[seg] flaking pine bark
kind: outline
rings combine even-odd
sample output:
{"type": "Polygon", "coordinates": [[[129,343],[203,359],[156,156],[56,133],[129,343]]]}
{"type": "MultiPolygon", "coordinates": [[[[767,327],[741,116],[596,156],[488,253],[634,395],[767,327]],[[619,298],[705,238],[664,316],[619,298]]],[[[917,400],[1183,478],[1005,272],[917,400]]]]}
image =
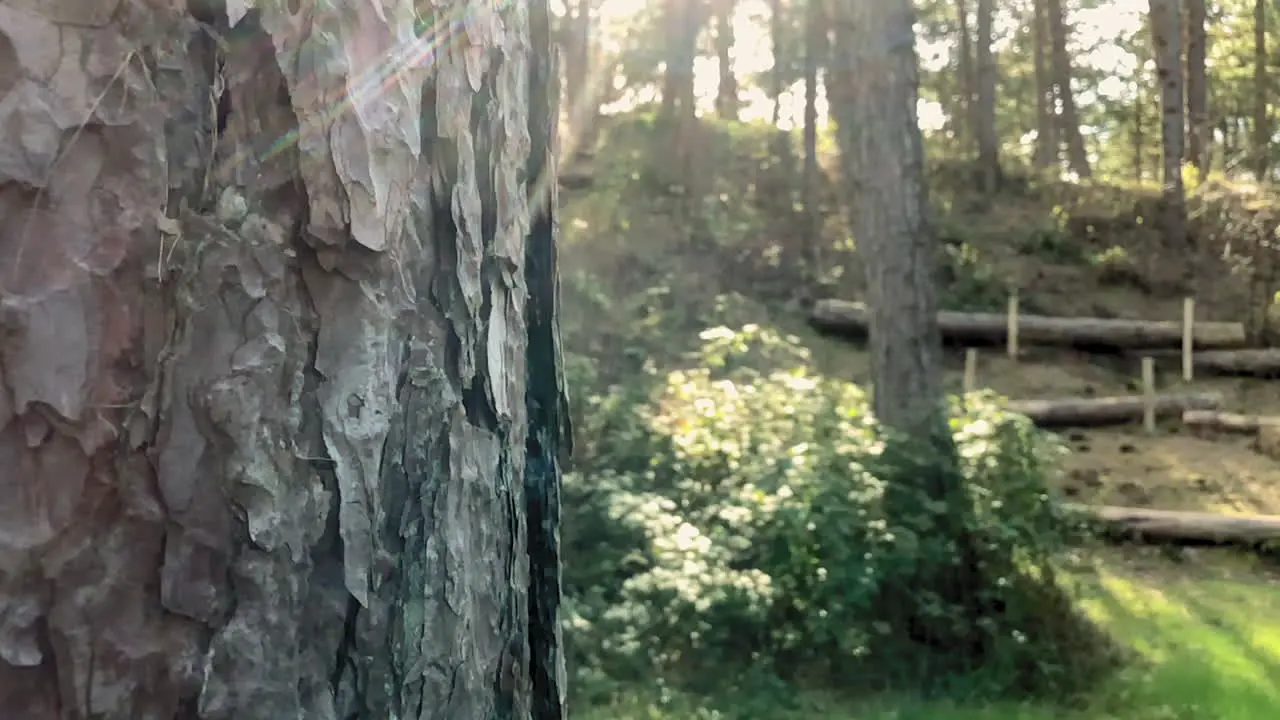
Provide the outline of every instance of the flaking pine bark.
{"type": "Polygon", "coordinates": [[[553,127],[556,93],[547,3],[311,1],[0,0],[0,462],[0,715],[17,720],[563,718],[563,670],[558,629],[558,458],[568,445],[556,323],[553,127]]]}

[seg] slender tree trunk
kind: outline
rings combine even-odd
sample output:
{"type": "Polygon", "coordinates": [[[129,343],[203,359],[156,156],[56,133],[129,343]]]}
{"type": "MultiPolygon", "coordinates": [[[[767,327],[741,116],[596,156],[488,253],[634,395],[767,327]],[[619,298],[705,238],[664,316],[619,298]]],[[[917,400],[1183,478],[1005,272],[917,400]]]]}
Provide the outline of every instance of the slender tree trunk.
{"type": "Polygon", "coordinates": [[[1046,0],[1051,42],[1051,72],[1061,110],[1058,127],[1066,144],[1068,165],[1072,171],[1081,178],[1091,178],[1091,171],[1080,128],[1080,123],[1071,86],[1072,69],[1067,51],[1067,30],[1061,0],[1046,0]]]}
{"type": "Polygon", "coordinates": [[[1138,83],[1135,94],[1135,105],[1133,109],[1133,169],[1135,182],[1142,183],[1145,178],[1145,166],[1144,155],[1146,151],[1146,130],[1144,122],[1144,114],[1146,102],[1146,94],[1141,83],[1138,83]]]}
{"type": "Polygon", "coordinates": [[[1240,148],[1238,135],[1239,131],[1238,120],[1233,116],[1229,118],[1224,117],[1221,128],[1224,139],[1224,171],[1230,175],[1234,169],[1240,148]]]}
{"type": "Polygon", "coordinates": [[[719,81],[716,102],[717,115],[725,119],[734,120],[738,119],[739,102],[737,81],[733,71],[731,53],[735,43],[733,19],[736,2],[732,0],[713,0],[713,8],[715,16],[715,43],[719,68],[719,81]]]}
{"type": "Polygon", "coordinates": [[[958,49],[957,70],[959,86],[961,120],[956,123],[958,131],[957,135],[966,156],[977,148],[978,124],[976,98],[978,81],[976,72],[972,38],[969,22],[969,10],[967,0],[956,0],[958,39],[958,49]]]}
{"type": "Polygon", "coordinates": [[[1255,178],[1260,182],[1268,179],[1270,154],[1271,130],[1268,113],[1269,85],[1267,77],[1268,67],[1266,41],[1267,13],[1266,0],[1256,0],[1254,5],[1255,43],[1254,77],[1253,142],[1252,154],[1255,178]]]}
{"type": "Polygon", "coordinates": [[[1196,168],[1198,181],[1203,181],[1209,172],[1209,141],[1210,131],[1208,109],[1208,81],[1206,73],[1206,13],[1205,0],[1186,0],[1187,5],[1186,98],[1186,107],[1188,126],[1187,160],[1196,168]]]}
{"type": "Polygon", "coordinates": [[[569,118],[568,135],[575,145],[587,134],[587,127],[591,124],[598,107],[598,94],[590,81],[591,75],[591,0],[578,0],[569,26],[572,31],[568,50],[565,58],[567,69],[565,75],[567,85],[565,95],[569,118]]]}
{"type": "Polygon", "coordinates": [[[684,10],[687,0],[665,0],[663,7],[663,22],[665,30],[664,49],[665,71],[663,75],[663,88],[661,96],[660,118],[669,122],[676,120],[676,110],[681,92],[682,43],[683,33],[684,10]]]}
{"type": "Polygon", "coordinates": [[[1134,51],[1136,62],[1135,72],[1132,82],[1135,100],[1133,108],[1133,162],[1135,181],[1141,183],[1146,180],[1149,164],[1149,153],[1148,142],[1151,131],[1149,121],[1153,99],[1151,83],[1151,77],[1146,68],[1151,56],[1151,43],[1145,35],[1135,43],[1134,51]]]}
{"type": "Polygon", "coordinates": [[[705,21],[704,6],[707,0],[680,0],[681,19],[675,26],[677,30],[673,51],[674,55],[669,73],[675,76],[676,120],[674,127],[674,147],[671,157],[678,159],[672,165],[680,175],[674,181],[684,188],[689,213],[695,212],[700,193],[699,184],[701,167],[699,161],[702,154],[697,141],[698,126],[695,87],[695,63],[697,56],[697,40],[705,21]]]}
{"type": "Polygon", "coordinates": [[[992,22],[994,10],[994,0],[978,0],[977,21],[976,57],[978,66],[978,97],[976,117],[977,123],[978,156],[984,190],[988,193],[994,193],[1001,179],[1001,175],[995,107],[998,68],[992,49],[992,22]]]}
{"type": "Polygon", "coordinates": [[[783,20],[783,9],[781,0],[769,0],[770,16],[770,38],[774,64],[770,74],[770,96],[773,102],[771,123],[775,128],[779,125],[781,116],[781,98],[785,85],[782,70],[783,65],[781,58],[785,57],[785,50],[783,20]]]}
{"type": "Polygon", "coordinates": [[[556,84],[547,2],[497,8],[476,1],[444,3],[440,17],[466,16],[484,30],[459,43],[450,24],[419,29],[410,0],[289,12],[286,3],[263,3],[245,15],[188,14],[187,4],[84,1],[76,4],[0,2],[0,48],[24,78],[0,89],[45,112],[23,114],[23,133],[4,133],[0,183],[0,295],[5,333],[0,340],[0,479],[6,500],[0,515],[0,715],[17,720],[224,720],[564,717],[559,636],[558,474],[564,407],[555,324],[554,198],[536,194],[552,187],[556,84]],[[399,45],[420,32],[422,44],[469,48],[418,62],[399,45]]]}
{"type": "Polygon", "coordinates": [[[824,15],[823,0],[807,0],[806,9],[805,75],[804,144],[804,159],[802,197],[805,216],[804,233],[807,287],[816,281],[819,267],[819,232],[821,221],[817,198],[818,194],[819,166],[817,155],[817,119],[818,70],[827,55],[827,21],[824,15]]]}
{"type": "Polygon", "coordinates": [[[1181,169],[1181,163],[1184,156],[1184,130],[1185,126],[1181,54],[1182,18],[1178,0],[1150,0],[1149,4],[1152,34],[1157,66],[1157,74],[1161,91],[1162,125],[1163,199],[1163,229],[1168,247],[1174,251],[1185,250],[1189,283],[1194,263],[1185,225],[1186,216],[1185,193],[1181,169]]]}
{"type": "Polygon", "coordinates": [[[1041,170],[1057,167],[1060,160],[1060,144],[1057,137],[1055,120],[1057,115],[1056,98],[1050,76],[1048,52],[1049,46],[1048,16],[1046,11],[1045,0],[1034,0],[1033,43],[1035,83],[1037,99],[1036,109],[1037,119],[1037,132],[1034,161],[1035,167],[1041,170]]]}

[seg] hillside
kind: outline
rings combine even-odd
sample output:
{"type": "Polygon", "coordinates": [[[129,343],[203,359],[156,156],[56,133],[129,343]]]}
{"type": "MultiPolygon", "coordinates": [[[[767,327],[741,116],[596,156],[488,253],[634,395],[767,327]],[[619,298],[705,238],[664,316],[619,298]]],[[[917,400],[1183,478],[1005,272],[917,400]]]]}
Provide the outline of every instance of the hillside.
{"type": "MultiPolygon", "coordinates": [[[[759,324],[796,336],[808,347],[819,372],[861,383],[868,380],[868,356],[857,343],[816,333],[806,322],[808,302],[820,296],[859,300],[861,270],[837,205],[832,156],[825,164],[823,194],[828,200],[822,224],[822,278],[806,279],[795,197],[795,165],[772,160],[778,142],[768,130],[747,125],[707,125],[715,162],[702,229],[677,220],[678,198],[655,179],[650,122],[644,115],[609,119],[598,145],[569,162],[562,192],[564,341],[577,413],[587,412],[585,398],[611,383],[628,382],[648,368],[664,371],[678,367],[705,327],[759,324]]],[[[940,289],[945,309],[1003,311],[1008,293],[1016,288],[1025,314],[1179,321],[1184,303],[1168,273],[1170,252],[1152,226],[1158,196],[1155,188],[1036,182],[1015,178],[997,199],[981,198],[961,163],[941,162],[930,168],[934,220],[944,250],[940,289]]],[[[1280,515],[1280,462],[1255,450],[1249,436],[1188,432],[1174,419],[1150,436],[1138,425],[1062,431],[1070,451],[1053,483],[1062,497],[1076,502],[1223,513],[1280,515]]],[[[1253,254],[1257,239],[1273,232],[1265,201],[1251,189],[1214,183],[1193,194],[1193,230],[1199,250],[1197,319],[1246,322],[1255,345],[1267,342],[1269,305],[1275,286],[1253,254]]],[[[1158,617],[1171,597],[1242,596],[1239,608],[1226,601],[1206,628],[1244,621],[1230,618],[1273,587],[1277,578],[1263,561],[1228,550],[1152,550],[1130,547],[1100,553],[1117,591],[1158,617]]],[[[1016,362],[997,347],[980,353],[978,384],[1013,399],[1124,395],[1139,392],[1139,357],[1027,346],[1016,362]]],[[[1192,389],[1222,393],[1231,412],[1280,416],[1280,380],[1201,375],[1192,389]]],[[[958,392],[964,364],[962,348],[950,347],[947,356],[947,383],[958,392]]],[[[1157,388],[1172,391],[1182,385],[1177,361],[1159,363],[1157,388]]],[[[1271,659],[1250,672],[1280,673],[1280,646],[1267,646],[1271,659]]],[[[1115,615],[1114,596],[1089,606],[1097,618],[1115,615]]],[[[1255,708],[1280,699],[1260,689],[1255,708]]]]}
{"type": "MultiPolygon", "coordinates": [[[[803,285],[796,220],[779,211],[789,198],[769,197],[767,187],[786,187],[785,169],[767,163],[769,138],[750,126],[715,126],[719,156],[727,158],[714,175],[720,198],[713,203],[712,240],[699,242],[671,218],[676,200],[647,180],[644,118],[615,120],[597,149],[570,164],[573,177],[590,177],[590,187],[563,189],[565,336],[571,362],[590,377],[613,381],[646,363],[673,363],[704,328],[719,324],[768,323],[803,338],[821,372],[862,382],[868,381],[868,358],[858,345],[812,332],[805,323],[804,298],[815,295],[857,300],[861,281],[854,252],[828,251],[826,281],[820,290],[803,285]]],[[[1158,199],[1153,188],[1020,183],[992,202],[971,192],[960,165],[934,167],[932,187],[935,221],[944,245],[942,298],[945,309],[1002,311],[1009,291],[1018,289],[1023,313],[1179,321],[1183,300],[1160,258],[1169,254],[1151,220],[1158,199]]],[[[1062,490],[1073,498],[1100,503],[1280,515],[1280,463],[1251,449],[1252,439],[1238,435],[1194,436],[1174,421],[1153,438],[1137,427],[1072,430],[1065,435],[1074,452],[1067,458],[1062,490]]],[[[1249,211],[1252,190],[1217,185],[1200,190],[1194,231],[1201,250],[1197,319],[1247,321],[1253,331],[1260,323],[1249,296],[1265,296],[1269,289],[1254,289],[1241,255],[1266,220],[1249,211]]],[[[978,384],[1015,399],[1130,395],[1140,389],[1139,357],[1028,347],[1016,362],[994,347],[981,352],[978,384]]],[[[1222,393],[1231,412],[1280,416],[1280,381],[1200,375],[1192,389],[1222,393]]],[[[1174,391],[1182,385],[1176,360],[1158,365],[1157,389],[1174,391]]],[[[964,364],[962,349],[949,348],[947,383],[959,391],[964,364]]],[[[845,229],[842,217],[824,217],[824,241],[833,247],[845,229]]]]}

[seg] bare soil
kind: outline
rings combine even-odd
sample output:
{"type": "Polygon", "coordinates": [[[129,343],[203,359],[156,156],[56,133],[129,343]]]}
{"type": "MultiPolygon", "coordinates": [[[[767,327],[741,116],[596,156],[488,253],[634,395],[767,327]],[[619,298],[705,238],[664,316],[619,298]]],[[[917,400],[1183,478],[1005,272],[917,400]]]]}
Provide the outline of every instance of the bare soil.
{"type": "MultiPolygon", "coordinates": [[[[983,259],[1010,285],[1032,299],[1038,314],[1180,321],[1183,295],[1176,291],[1176,253],[1165,247],[1148,219],[1138,217],[1154,200],[1140,192],[1068,187],[1063,198],[1043,198],[1037,203],[1002,202],[983,207],[981,214],[951,220],[961,225],[980,228],[971,239],[983,259]],[[1122,273],[1113,265],[1075,259],[1059,262],[1007,240],[1044,219],[1048,202],[1067,207],[1069,241],[1091,254],[1117,248],[1128,260],[1122,273]]],[[[1154,437],[1136,426],[1073,430],[1062,433],[1072,451],[1057,484],[1064,495],[1079,502],[1179,510],[1280,515],[1280,461],[1257,452],[1252,437],[1193,434],[1174,421],[1163,423],[1154,437]]],[[[1073,398],[1140,393],[1140,370],[1137,358],[1030,347],[1015,362],[1000,348],[980,349],[977,383],[1013,399],[1073,398]]],[[[1250,293],[1249,282],[1231,262],[1230,233],[1199,227],[1200,254],[1197,305],[1198,319],[1246,322],[1250,293]]],[[[1230,412],[1280,416],[1280,380],[1204,377],[1185,385],[1176,364],[1157,370],[1158,392],[1211,391],[1222,393],[1230,412]]],[[[859,381],[869,380],[869,362],[863,350],[840,340],[816,337],[811,344],[820,369],[859,381]]],[[[954,393],[961,389],[964,353],[950,348],[946,360],[947,384],[954,393]]]]}

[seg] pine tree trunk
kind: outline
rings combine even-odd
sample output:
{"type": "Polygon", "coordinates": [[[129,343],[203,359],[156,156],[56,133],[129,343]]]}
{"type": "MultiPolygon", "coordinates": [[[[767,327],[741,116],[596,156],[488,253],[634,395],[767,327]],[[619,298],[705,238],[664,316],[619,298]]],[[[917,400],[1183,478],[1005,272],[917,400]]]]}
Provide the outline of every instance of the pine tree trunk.
{"type": "Polygon", "coordinates": [[[961,119],[956,123],[958,137],[966,157],[976,149],[978,128],[976,100],[977,90],[977,79],[972,37],[969,22],[969,10],[967,0],[956,0],[958,43],[957,73],[961,99],[960,108],[961,119]]]}
{"type": "Polygon", "coordinates": [[[1240,131],[1236,116],[1229,118],[1223,117],[1221,129],[1223,136],[1224,167],[1228,170],[1234,169],[1236,165],[1235,159],[1240,152],[1238,135],[1240,131]]]}
{"type": "Polygon", "coordinates": [[[731,53],[735,43],[733,20],[736,2],[732,0],[713,0],[713,8],[715,20],[715,43],[719,69],[719,79],[716,102],[716,112],[722,118],[735,121],[738,117],[739,101],[737,80],[733,71],[731,53]]]}
{"type": "Polygon", "coordinates": [[[315,6],[309,3],[228,4],[231,15],[187,14],[184,3],[21,3],[0,1],[0,59],[24,72],[0,92],[20,99],[3,112],[0,230],[0,373],[0,476],[7,499],[0,517],[0,715],[21,720],[227,720],[564,717],[559,635],[558,474],[564,407],[556,334],[553,198],[546,198],[556,105],[550,17],[544,1],[502,7],[456,0],[422,23],[409,0],[315,6]],[[468,17],[466,40],[451,36],[453,16],[468,17]]]}
{"type": "Polygon", "coordinates": [[[1187,161],[1197,169],[1198,180],[1203,181],[1209,171],[1209,151],[1208,81],[1206,71],[1206,13],[1205,0],[1187,0],[1187,19],[1186,84],[1186,109],[1188,125],[1187,161]]]}
{"type": "Polygon", "coordinates": [[[1145,181],[1148,174],[1149,158],[1148,140],[1151,133],[1151,114],[1153,101],[1151,79],[1146,70],[1147,63],[1151,58],[1150,39],[1145,37],[1139,37],[1134,47],[1135,61],[1135,72],[1131,85],[1135,100],[1132,108],[1133,118],[1132,141],[1132,164],[1135,182],[1141,183],[1145,181]]]}
{"type": "Polygon", "coordinates": [[[673,77],[676,107],[670,151],[676,161],[670,164],[675,174],[670,183],[683,189],[685,218],[693,221],[695,235],[702,231],[696,226],[702,216],[698,211],[702,195],[702,173],[701,161],[704,149],[698,139],[698,126],[695,85],[695,63],[698,54],[697,39],[706,20],[704,3],[708,0],[679,0],[680,20],[675,25],[676,33],[673,39],[671,64],[668,68],[668,75],[673,77]]]}
{"type": "Polygon", "coordinates": [[[1088,158],[1080,131],[1080,123],[1071,86],[1072,69],[1067,51],[1067,30],[1061,0],[1046,0],[1051,42],[1051,76],[1056,89],[1057,99],[1061,109],[1058,127],[1066,144],[1068,165],[1071,171],[1083,179],[1091,178],[1091,173],[1088,158]]]}
{"type": "Polygon", "coordinates": [[[1034,160],[1034,164],[1037,169],[1044,170],[1057,167],[1060,160],[1060,144],[1057,137],[1055,120],[1057,115],[1056,98],[1050,76],[1048,39],[1050,35],[1045,0],[1034,0],[1033,33],[1034,72],[1037,101],[1036,109],[1037,121],[1037,133],[1034,160]]]}
{"type": "Polygon", "coordinates": [[[1181,61],[1182,19],[1179,0],[1150,0],[1150,18],[1161,97],[1162,119],[1161,123],[1163,186],[1162,198],[1163,212],[1162,224],[1167,246],[1175,252],[1184,251],[1188,270],[1188,283],[1194,263],[1188,243],[1185,221],[1186,216],[1185,195],[1181,164],[1184,153],[1184,130],[1185,126],[1182,67],[1181,61]]]}
{"type": "Polygon", "coordinates": [[[923,150],[917,115],[918,79],[914,40],[914,11],[910,0],[847,0],[839,5],[834,52],[847,77],[853,80],[847,95],[833,106],[848,182],[853,232],[865,257],[875,417],[896,434],[890,452],[896,452],[901,438],[909,438],[909,451],[931,453],[933,462],[907,482],[893,483],[886,494],[885,509],[891,523],[907,522],[921,513],[923,503],[946,510],[935,515],[927,531],[953,544],[957,561],[921,574],[906,582],[886,584],[878,601],[893,610],[898,631],[920,643],[922,661],[962,664],[985,661],[977,618],[985,616],[985,565],[965,518],[967,501],[945,412],[941,372],[941,340],[937,322],[934,276],[935,238],[926,218],[927,196],[923,176],[923,150]],[[914,600],[922,589],[934,593],[942,605],[960,611],[942,618],[923,612],[914,600]]]}
{"type": "Polygon", "coordinates": [[[943,418],[943,393],[941,383],[941,338],[937,324],[937,304],[934,277],[935,242],[924,215],[927,201],[923,177],[923,149],[916,108],[918,85],[911,4],[905,0],[851,0],[837,26],[836,56],[854,83],[833,107],[850,193],[853,231],[866,264],[875,413],[882,421],[912,437],[928,437],[943,418]],[[887,53],[857,52],[856,48],[887,47],[887,53]]]}
{"type": "Polygon", "coordinates": [[[565,55],[566,83],[564,99],[567,105],[569,122],[567,132],[568,137],[576,146],[588,133],[587,129],[593,122],[600,100],[591,80],[591,0],[577,0],[574,14],[565,19],[569,30],[565,55]]]}
{"type": "Polygon", "coordinates": [[[819,165],[817,154],[817,119],[818,69],[827,56],[827,26],[824,14],[823,0],[807,0],[806,7],[805,70],[805,100],[803,133],[804,157],[802,188],[802,198],[805,217],[804,226],[804,249],[807,279],[806,288],[817,281],[819,267],[819,232],[821,220],[818,198],[819,165]]]}
{"type": "Polygon", "coordinates": [[[994,11],[994,0],[978,0],[977,20],[976,55],[978,70],[977,111],[975,115],[977,123],[978,157],[984,191],[994,193],[1001,179],[1001,175],[995,107],[998,70],[992,48],[992,23],[994,11]]]}
{"type": "Polygon", "coordinates": [[[664,57],[666,68],[663,74],[663,86],[661,96],[660,117],[669,122],[674,122],[679,98],[681,81],[678,73],[681,65],[680,58],[681,31],[686,0],[665,0],[662,11],[665,34],[664,43],[664,57]]]}
{"type": "Polygon", "coordinates": [[[1253,133],[1252,153],[1255,178],[1260,181],[1267,179],[1269,171],[1271,130],[1268,112],[1269,92],[1266,36],[1267,4],[1265,0],[1256,0],[1254,10],[1255,36],[1254,84],[1253,133]]]}
{"type": "Polygon", "coordinates": [[[1146,150],[1146,130],[1144,122],[1144,108],[1146,96],[1142,86],[1138,85],[1135,95],[1135,104],[1133,110],[1132,163],[1135,183],[1142,183],[1145,178],[1145,166],[1144,157],[1146,150]]]}
{"type": "Polygon", "coordinates": [[[772,109],[771,124],[776,128],[779,124],[781,116],[781,96],[785,88],[783,73],[784,64],[781,60],[785,55],[786,51],[784,39],[783,6],[781,0],[769,0],[770,24],[770,41],[774,63],[769,75],[770,82],[769,95],[772,100],[772,109]]]}

